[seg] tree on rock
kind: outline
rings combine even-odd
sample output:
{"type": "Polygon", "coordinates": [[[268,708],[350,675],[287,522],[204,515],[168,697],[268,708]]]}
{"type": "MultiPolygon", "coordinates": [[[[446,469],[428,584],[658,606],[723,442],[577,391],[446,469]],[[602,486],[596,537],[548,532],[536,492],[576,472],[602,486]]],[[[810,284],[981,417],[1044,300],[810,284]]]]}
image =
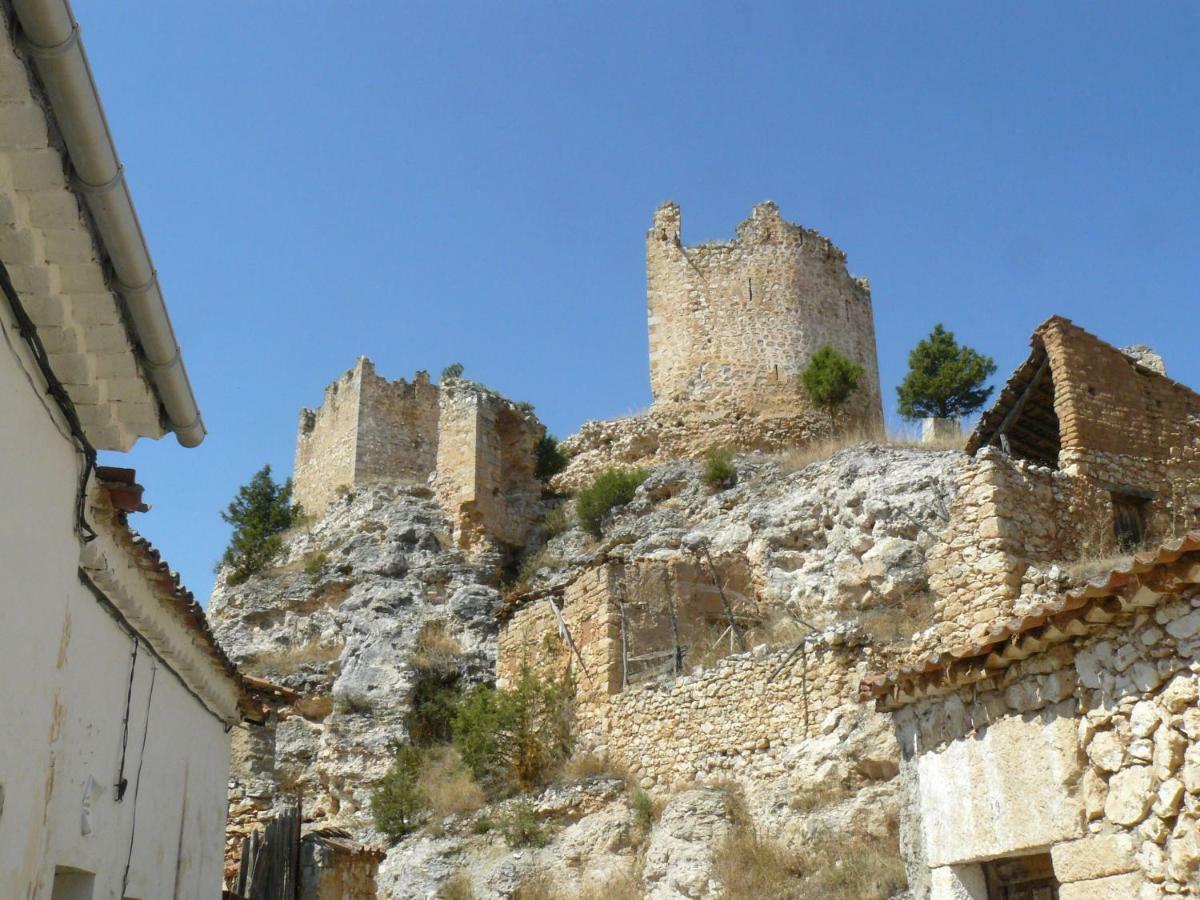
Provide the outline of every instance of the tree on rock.
{"type": "Polygon", "coordinates": [[[231,584],[240,584],[276,557],[282,549],[282,534],[299,519],[302,512],[299,506],[291,504],[292,482],[290,478],[280,485],[272,478],[270,465],[266,465],[254,475],[250,482],[240,488],[236,497],[221,515],[224,521],[234,526],[233,533],[220,563],[231,570],[228,579],[231,584]]]}
{"type": "Polygon", "coordinates": [[[903,382],[898,387],[899,411],[907,420],[928,417],[947,418],[962,418],[978,410],[992,394],[993,389],[984,383],[996,372],[996,365],[993,359],[957,342],[953,332],[947,331],[939,322],[929,336],[918,343],[909,354],[909,370],[903,382]]]}
{"type": "Polygon", "coordinates": [[[863,367],[827,345],[823,345],[813,356],[801,376],[801,384],[809,400],[816,406],[827,410],[832,425],[837,410],[846,403],[859,386],[864,372],[863,367]]]}

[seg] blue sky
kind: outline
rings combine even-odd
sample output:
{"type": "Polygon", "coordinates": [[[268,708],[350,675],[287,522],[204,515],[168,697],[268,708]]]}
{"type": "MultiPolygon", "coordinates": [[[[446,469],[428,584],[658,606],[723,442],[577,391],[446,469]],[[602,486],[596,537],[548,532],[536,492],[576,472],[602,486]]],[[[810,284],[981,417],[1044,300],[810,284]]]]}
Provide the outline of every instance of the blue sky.
{"type": "Polygon", "coordinates": [[[654,207],[667,198],[682,204],[685,242],[728,238],[756,201],[775,199],[787,218],[826,233],[847,252],[851,271],[870,277],[888,416],[909,348],[938,321],[997,360],[1003,378],[1024,356],[1030,331],[1050,314],[1063,314],[1114,343],[1146,342],[1160,351],[1177,380],[1200,386],[1196,322],[1200,312],[1199,7],[1185,4],[953,3],[335,3],[258,1],[195,4],[75,0],[77,15],[210,435],[198,450],[146,440],[117,463],[135,465],[154,509],[136,522],[203,598],[228,534],[217,513],[262,463],[289,474],[298,409],[320,402],[323,386],[365,353],[393,379],[461,360],[467,374],[535,407],[556,433],[646,406],[648,399],[643,240],[654,207]]]}

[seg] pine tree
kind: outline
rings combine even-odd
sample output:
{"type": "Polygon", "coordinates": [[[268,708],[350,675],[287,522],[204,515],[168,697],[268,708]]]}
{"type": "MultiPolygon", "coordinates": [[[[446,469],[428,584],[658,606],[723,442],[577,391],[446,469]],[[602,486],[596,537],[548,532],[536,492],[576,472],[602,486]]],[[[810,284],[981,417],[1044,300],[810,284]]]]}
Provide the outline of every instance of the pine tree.
{"type": "Polygon", "coordinates": [[[983,385],[997,369],[994,360],[969,347],[958,345],[953,332],[947,331],[939,322],[929,336],[918,343],[909,354],[909,372],[897,389],[900,414],[909,420],[926,417],[960,418],[976,412],[987,400],[994,389],[983,385]]]}
{"type": "Polygon", "coordinates": [[[231,570],[228,579],[231,584],[242,583],[276,557],[282,548],[282,534],[299,519],[302,512],[300,507],[291,503],[292,483],[290,478],[281,485],[272,479],[270,466],[266,465],[254,475],[249,483],[240,487],[237,495],[221,515],[224,521],[235,527],[220,563],[231,570]]]}
{"type": "Polygon", "coordinates": [[[858,388],[864,372],[863,367],[838,352],[828,345],[823,345],[813,356],[801,376],[801,384],[810,401],[828,412],[832,425],[836,410],[843,405],[858,388]]]}

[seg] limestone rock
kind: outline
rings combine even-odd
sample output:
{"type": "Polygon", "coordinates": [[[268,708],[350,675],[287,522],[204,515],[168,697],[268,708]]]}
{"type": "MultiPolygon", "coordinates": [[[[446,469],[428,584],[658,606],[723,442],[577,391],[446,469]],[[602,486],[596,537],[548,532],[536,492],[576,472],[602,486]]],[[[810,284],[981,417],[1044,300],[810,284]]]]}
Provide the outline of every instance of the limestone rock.
{"type": "Polygon", "coordinates": [[[680,898],[713,898],[719,895],[720,886],[712,872],[714,852],[730,831],[732,824],[727,795],[723,791],[712,789],[693,789],[678,794],[667,804],[646,850],[643,873],[646,896],[652,900],[676,900],[680,898]]]}
{"type": "Polygon", "coordinates": [[[1105,805],[1105,816],[1117,824],[1130,826],[1138,824],[1146,815],[1154,798],[1152,790],[1153,778],[1151,768],[1147,766],[1132,766],[1117,773],[1110,779],[1108,796],[1105,805]]]}

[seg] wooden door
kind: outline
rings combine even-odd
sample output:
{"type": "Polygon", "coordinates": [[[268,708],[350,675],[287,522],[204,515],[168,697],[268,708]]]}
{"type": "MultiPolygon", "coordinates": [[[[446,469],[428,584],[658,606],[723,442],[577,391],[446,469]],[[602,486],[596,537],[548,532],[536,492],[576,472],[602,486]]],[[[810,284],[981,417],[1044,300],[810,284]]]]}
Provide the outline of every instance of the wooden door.
{"type": "Polygon", "coordinates": [[[1058,883],[1054,876],[1050,855],[1046,853],[991,861],[983,866],[987,880],[988,900],[1058,900],[1058,883]]]}

